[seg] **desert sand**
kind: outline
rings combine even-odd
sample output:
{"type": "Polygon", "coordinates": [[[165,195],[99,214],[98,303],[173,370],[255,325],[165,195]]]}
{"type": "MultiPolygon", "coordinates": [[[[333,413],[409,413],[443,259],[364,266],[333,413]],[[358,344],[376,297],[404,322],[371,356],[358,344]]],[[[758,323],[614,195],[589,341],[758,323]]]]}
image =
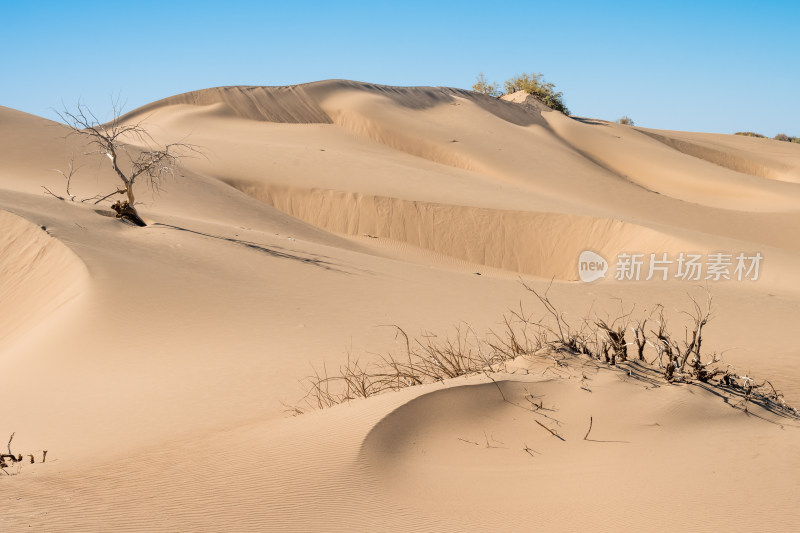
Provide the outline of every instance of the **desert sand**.
{"type": "Polygon", "coordinates": [[[159,143],[181,140],[201,148],[156,192],[140,186],[138,211],[149,225],[140,229],[114,217],[107,204],[56,199],[41,188],[64,194],[63,171],[73,155],[79,168],[70,190],[79,199],[114,190],[118,182],[105,157],[93,154],[62,124],[0,106],[0,406],[0,450],[13,432],[12,452],[35,455],[0,474],[1,531],[696,531],[721,529],[796,531],[800,525],[796,496],[800,485],[800,421],[750,404],[716,387],[664,381],[658,366],[614,366],[548,349],[516,359],[501,369],[420,385],[315,410],[304,404],[305,378],[321,368],[336,369],[353,356],[368,364],[388,353],[404,354],[405,341],[391,325],[398,325],[412,337],[452,335],[460,323],[480,337],[499,327],[504,312],[521,304],[540,319],[545,313],[521,281],[549,296],[576,326],[588,315],[612,319],[624,310],[651,311],[661,304],[681,339],[690,299],[713,295],[712,319],[704,330],[703,353],[721,355],[722,367],[775,384],[789,405],[800,406],[800,351],[795,334],[800,315],[800,145],[756,138],[647,129],[563,115],[522,94],[500,100],[453,88],[389,87],[349,81],[328,81],[289,87],[224,87],[173,96],[132,111],[122,121],[141,122],[159,143]],[[579,282],[578,255],[587,249],[610,260],[620,253],[760,253],[764,258],[757,281],[615,280],[579,282]]]}

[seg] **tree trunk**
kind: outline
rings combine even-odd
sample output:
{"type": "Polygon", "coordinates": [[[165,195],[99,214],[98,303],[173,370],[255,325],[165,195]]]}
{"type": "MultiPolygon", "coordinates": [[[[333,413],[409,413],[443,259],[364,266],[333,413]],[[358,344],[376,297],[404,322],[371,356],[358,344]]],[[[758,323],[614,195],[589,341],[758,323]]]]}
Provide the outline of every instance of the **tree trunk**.
{"type": "Polygon", "coordinates": [[[113,210],[117,212],[117,218],[122,218],[142,227],[147,225],[139,215],[135,207],[127,202],[119,202],[119,201],[111,206],[113,210]]]}

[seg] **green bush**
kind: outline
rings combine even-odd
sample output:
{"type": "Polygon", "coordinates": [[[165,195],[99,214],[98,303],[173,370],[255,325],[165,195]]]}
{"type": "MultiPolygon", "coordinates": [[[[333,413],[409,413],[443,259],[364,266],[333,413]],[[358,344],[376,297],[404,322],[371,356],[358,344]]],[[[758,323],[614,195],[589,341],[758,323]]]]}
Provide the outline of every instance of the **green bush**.
{"type": "Polygon", "coordinates": [[[555,91],[555,85],[544,81],[542,73],[528,74],[524,74],[511,78],[504,83],[504,86],[506,94],[511,94],[521,90],[527,92],[540,100],[546,105],[552,109],[559,111],[569,116],[569,111],[562,101],[563,93],[555,91]]]}
{"type": "Polygon", "coordinates": [[[472,89],[473,91],[493,97],[497,97],[501,95],[501,93],[498,84],[495,82],[491,83],[490,84],[482,71],[476,78],[475,84],[473,84],[472,89]]]}
{"type": "Polygon", "coordinates": [[[765,136],[754,132],[744,131],[746,132],[736,132],[734,135],[746,136],[760,138],[766,138],[765,136]]]}

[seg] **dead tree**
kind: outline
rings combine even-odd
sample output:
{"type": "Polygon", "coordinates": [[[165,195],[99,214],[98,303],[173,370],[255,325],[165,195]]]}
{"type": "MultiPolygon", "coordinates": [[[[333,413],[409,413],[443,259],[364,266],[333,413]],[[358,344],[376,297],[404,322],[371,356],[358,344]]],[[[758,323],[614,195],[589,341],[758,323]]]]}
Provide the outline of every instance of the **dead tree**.
{"type": "Polygon", "coordinates": [[[582,334],[573,331],[565,319],[564,314],[557,309],[548,296],[549,291],[552,285],[552,280],[547,289],[541,294],[527,284],[520,277],[520,282],[527,291],[533,293],[545,309],[547,314],[551,316],[555,324],[553,327],[545,323],[544,319],[538,322],[530,321],[527,323],[538,327],[552,334],[561,345],[576,352],[581,352],[581,344],[586,344],[582,334]]]}
{"type": "Polygon", "coordinates": [[[609,326],[604,320],[597,320],[595,325],[605,332],[609,340],[611,354],[610,361],[606,351],[604,354],[610,365],[615,365],[617,361],[624,362],[627,360],[627,344],[625,338],[626,325],[615,326],[613,322],[609,326]]]}
{"type": "MultiPolygon", "coordinates": [[[[76,196],[70,190],[72,179],[80,168],[75,166],[75,159],[73,154],[66,172],[59,169],[53,169],[53,171],[58,172],[65,180],[66,197],[68,197],[70,201],[74,202],[76,200],[76,196]]],[[[67,199],[56,194],[46,187],[42,186],[45,192],[60,200],[64,201],[67,199]]],[[[78,200],[82,203],[92,199],[87,198],[78,200]]]]}
{"type": "Polygon", "coordinates": [[[698,369],[697,365],[701,365],[700,360],[700,351],[702,343],[702,329],[707,324],[711,317],[712,296],[708,292],[707,297],[706,307],[704,311],[694,298],[691,299],[694,307],[694,313],[687,313],[692,318],[693,324],[693,330],[689,339],[685,342],[685,346],[681,357],[680,368],[683,373],[690,356],[693,356],[692,366],[698,369]]]}
{"type": "Polygon", "coordinates": [[[116,201],[111,207],[117,214],[117,218],[122,218],[131,222],[140,227],[146,226],[146,223],[141,218],[135,208],[127,201],[116,201]]]}
{"type": "MultiPolygon", "coordinates": [[[[85,139],[88,146],[93,149],[89,152],[107,157],[111,166],[121,183],[114,192],[96,195],[95,205],[116,195],[124,195],[124,199],[117,202],[113,206],[118,218],[126,219],[140,226],[146,225],[137,213],[134,190],[137,183],[144,181],[155,191],[159,190],[163,179],[172,176],[182,157],[192,152],[199,152],[196,146],[181,142],[166,144],[158,144],[141,122],[127,123],[121,120],[120,109],[116,103],[112,103],[113,119],[106,123],[101,123],[88,107],[79,103],[76,110],[65,109],[58,113],[61,119],[71,130],[70,135],[76,135],[85,139]]],[[[74,172],[72,165],[66,179],[68,185],[74,172]]],[[[56,198],[65,199],[52,193],[56,198]]]]}
{"type": "Polygon", "coordinates": [[[636,326],[631,328],[634,335],[634,339],[637,346],[638,361],[644,361],[644,349],[647,342],[645,330],[647,320],[646,318],[642,321],[636,323],[636,326]]]}
{"type": "Polygon", "coordinates": [[[662,308],[658,322],[660,329],[651,331],[658,341],[655,346],[659,356],[660,365],[665,368],[665,378],[669,381],[685,381],[689,376],[706,383],[712,378],[723,373],[720,369],[709,368],[720,361],[716,356],[706,363],[702,363],[701,356],[702,336],[703,328],[711,318],[711,310],[712,298],[709,292],[705,309],[692,297],[694,312],[685,314],[690,316],[693,322],[691,332],[687,328],[685,338],[682,345],[672,339],[667,330],[666,323],[662,308]],[[666,356],[666,364],[662,364],[664,356],[666,356]],[[690,372],[686,374],[688,364],[690,372]]]}
{"type": "Polygon", "coordinates": [[[22,462],[23,458],[21,453],[16,457],[11,451],[11,443],[16,433],[12,433],[9,439],[7,446],[8,454],[0,454],[0,469],[3,469],[3,473],[9,474],[4,469],[8,467],[8,463],[6,463],[6,459],[12,463],[22,462]]]}
{"type": "Polygon", "coordinates": [[[664,368],[664,378],[668,381],[672,382],[675,378],[675,374],[678,367],[677,365],[679,348],[671,339],[667,329],[667,325],[662,310],[658,321],[659,329],[651,331],[657,340],[656,348],[658,355],[659,366],[664,368]],[[666,356],[666,363],[664,363],[664,356],[666,356]]]}

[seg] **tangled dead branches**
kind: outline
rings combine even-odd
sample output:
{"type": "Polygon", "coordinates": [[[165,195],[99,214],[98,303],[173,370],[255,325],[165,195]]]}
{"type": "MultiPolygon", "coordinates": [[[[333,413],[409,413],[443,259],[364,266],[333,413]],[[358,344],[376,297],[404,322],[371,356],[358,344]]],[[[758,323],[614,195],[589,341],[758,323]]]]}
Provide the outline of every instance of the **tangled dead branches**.
{"type": "MultiPolygon", "coordinates": [[[[12,433],[7,444],[7,454],[0,454],[0,471],[9,476],[18,473],[23,461],[23,455],[19,454],[15,455],[11,450],[11,444],[16,433],[12,433]],[[13,465],[17,466],[15,473],[9,473],[9,469],[13,465]]],[[[35,463],[35,458],[34,454],[27,454],[31,464],[35,463]]],[[[46,462],[47,449],[42,452],[42,463],[46,462]]]]}
{"type": "Polygon", "coordinates": [[[782,394],[768,380],[760,383],[745,375],[739,375],[731,366],[721,367],[722,361],[716,353],[705,356],[702,351],[703,329],[712,318],[712,296],[707,294],[705,305],[690,297],[692,310],[682,313],[689,318],[683,341],[676,341],[668,326],[663,307],[659,305],[648,315],[634,320],[624,311],[614,320],[584,317],[580,328],[572,327],[548,296],[549,289],[541,293],[523,282],[523,286],[544,307],[544,317],[537,318],[525,311],[522,304],[502,316],[501,328],[480,337],[470,326],[457,326],[452,334],[442,337],[427,332],[413,339],[398,325],[389,325],[403,341],[405,349],[403,354],[385,354],[374,364],[366,364],[349,354],[345,363],[332,373],[326,367],[303,380],[307,393],[299,405],[288,409],[294,414],[300,414],[309,408],[324,408],[359,398],[364,398],[385,392],[467,375],[494,373],[505,369],[508,362],[520,357],[531,358],[542,353],[562,350],[613,366],[628,362],[628,345],[637,346],[637,364],[645,364],[645,349],[648,345],[656,351],[656,357],[648,364],[658,369],[667,383],[699,383],[726,389],[741,396],[744,410],[754,402],[782,415],[797,417],[799,412],[786,404],[782,394]],[[650,329],[650,339],[645,328],[648,321],[654,321],[658,328],[650,329]],[[630,344],[625,337],[629,329],[635,341],[630,344]],[[651,318],[657,309],[658,319],[651,318]]]}

